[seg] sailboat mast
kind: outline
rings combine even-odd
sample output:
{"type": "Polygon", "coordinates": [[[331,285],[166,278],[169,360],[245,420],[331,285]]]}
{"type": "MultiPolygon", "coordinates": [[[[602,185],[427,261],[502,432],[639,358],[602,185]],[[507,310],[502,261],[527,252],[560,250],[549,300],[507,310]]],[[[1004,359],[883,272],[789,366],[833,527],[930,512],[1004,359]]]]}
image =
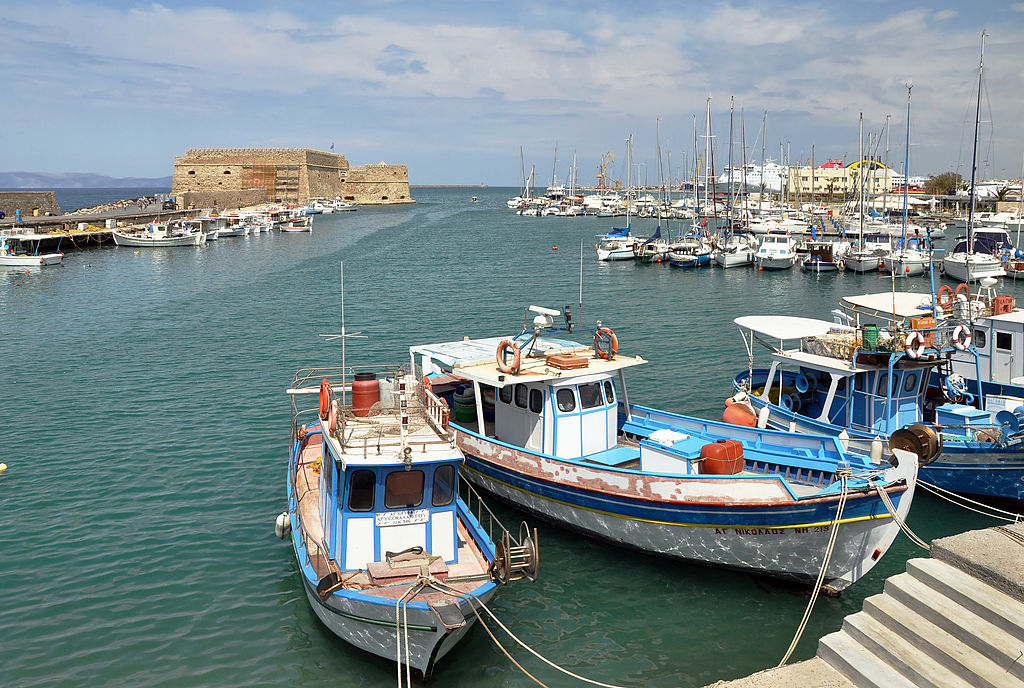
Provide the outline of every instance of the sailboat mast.
{"type": "Polygon", "coordinates": [[[906,136],[905,147],[904,174],[902,229],[902,238],[904,250],[906,249],[906,231],[908,211],[909,159],[910,123],[912,84],[908,83],[907,88],[908,92],[907,109],[906,136]]]}
{"type": "Polygon", "coordinates": [[[887,113],[885,128],[886,136],[885,159],[884,164],[886,169],[885,176],[885,184],[883,192],[883,211],[886,215],[886,220],[887,226],[889,221],[887,203],[888,191],[891,186],[891,171],[889,167],[890,135],[889,137],[891,115],[887,113]]]}
{"type": "Polygon", "coordinates": [[[765,182],[765,173],[764,171],[766,140],[767,133],[766,128],[766,124],[767,110],[765,110],[763,115],[762,128],[762,139],[761,162],[760,188],[759,193],[759,204],[758,208],[759,212],[763,209],[762,202],[763,202],[765,182]]]}
{"type": "Polygon", "coordinates": [[[733,178],[733,152],[734,110],[734,96],[730,96],[730,116],[729,139],[729,159],[728,188],[727,198],[726,227],[725,233],[728,238],[732,227],[733,205],[733,191],[734,187],[733,178]]]}
{"type": "Polygon", "coordinates": [[[859,116],[859,162],[858,166],[859,188],[859,240],[862,248],[864,244],[864,177],[863,162],[864,158],[863,151],[863,113],[861,112],[859,116]]]}
{"type": "MultiPolygon", "coordinates": [[[[973,253],[973,220],[976,198],[975,189],[977,165],[977,148],[980,118],[980,108],[982,92],[982,84],[985,40],[987,33],[983,30],[981,38],[981,48],[978,75],[978,87],[972,158],[972,168],[970,190],[970,201],[967,226],[968,242],[968,254],[973,253]]],[[[968,260],[968,268],[970,263],[968,260]]]]}

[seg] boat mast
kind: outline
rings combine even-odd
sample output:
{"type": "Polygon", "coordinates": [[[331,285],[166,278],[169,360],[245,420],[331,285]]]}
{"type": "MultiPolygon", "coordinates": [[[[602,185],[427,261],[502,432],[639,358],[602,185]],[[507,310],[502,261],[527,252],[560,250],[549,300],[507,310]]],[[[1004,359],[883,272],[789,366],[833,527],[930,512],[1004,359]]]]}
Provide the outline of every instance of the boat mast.
{"type": "Polygon", "coordinates": [[[740,222],[741,226],[745,232],[748,228],[749,204],[749,192],[747,184],[747,164],[745,140],[745,116],[744,109],[741,105],[741,146],[742,168],[743,172],[741,177],[743,206],[741,212],[741,218],[740,222]]]}
{"type": "Polygon", "coordinates": [[[763,113],[762,130],[761,171],[760,179],[759,200],[758,209],[760,213],[763,209],[763,201],[765,182],[765,169],[764,165],[765,161],[766,133],[767,135],[766,126],[767,109],[763,113]]]}
{"type": "Polygon", "coordinates": [[[698,220],[698,215],[700,210],[699,201],[699,191],[698,158],[697,154],[698,144],[697,133],[696,116],[694,113],[693,118],[693,146],[694,156],[693,177],[694,207],[692,215],[693,220],[692,223],[694,230],[697,226],[698,220]]]}
{"type": "Polygon", "coordinates": [[[889,137],[891,114],[887,114],[885,127],[886,135],[885,160],[884,163],[886,169],[885,176],[885,184],[883,194],[883,212],[887,215],[886,220],[887,226],[889,221],[887,202],[888,191],[891,185],[891,171],[889,167],[890,135],[889,137]]]}
{"type": "Polygon", "coordinates": [[[862,250],[864,246],[864,177],[863,162],[864,158],[863,149],[863,112],[860,112],[859,119],[859,161],[858,166],[859,188],[859,239],[862,250]]]}
{"type": "Polygon", "coordinates": [[[905,144],[903,208],[902,219],[902,236],[903,250],[906,251],[906,231],[908,211],[909,159],[910,123],[912,83],[907,82],[907,89],[908,93],[907,106],[906,139],[905,144]]]}
{"type": "MultiPolygon", "coordinates": [[[[988,34],[983,29],[981,37],[981,46],[978,75],[978,85],[972,159],[972,168],[970,190],[970,201],[967,226],[968,258],[966,263],[968,282],[970,282],[970,261],[969,257],[973,252],[973,219],[975,207],[976,192],[977,150],[980,116],[980,109],[982,90],[983,67],[985,39],[988,34]]],[[[905,186],[908,181],[905,177],[905,186]]]]}
{"type": "Polygon", "coordinates": [[[1017,231],[1017,243],[1016,247],[1019,253],[1020,246],[1021,226],[1022,220],[1024,220],[1024,154],[1022,154],[1022,162],[1021,185],[1019,196],[1018,214],[1017,221],[1018,226],[1017,231]]]}
{"type": "Polygon", "coordinates": [[[733,147],[734,115],[734,96],[730,96],[730,117],[729,140],[729,164],[727,201],[726,222],[725,236],[727,239],[731,232],[733,219],[733,190],[734,186],[733,181],[733,147]]]}

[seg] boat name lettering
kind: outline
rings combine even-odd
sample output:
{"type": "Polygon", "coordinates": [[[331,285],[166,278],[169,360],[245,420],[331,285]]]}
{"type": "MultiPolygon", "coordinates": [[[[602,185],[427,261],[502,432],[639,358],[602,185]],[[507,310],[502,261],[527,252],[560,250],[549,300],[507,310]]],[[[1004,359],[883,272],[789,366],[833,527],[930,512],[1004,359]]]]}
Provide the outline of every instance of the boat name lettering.
{"type": "Polygon", "coordinates": [[[429,520],[429,513],[427,509],[410,510],[381,512],[375,513],[375,526],[380,527],[425,523],[429,520]]]}
{"type": "MultiPolygon", "coordinates": [[[[716,534],[729,534],[730,532],[739,535],[779,535],[784,534],[791,529],[775,528],[715,528],[716,534]]],[[[792,532],[806,532],[810,529],[804,528],[795,528],[792,532]]]]}

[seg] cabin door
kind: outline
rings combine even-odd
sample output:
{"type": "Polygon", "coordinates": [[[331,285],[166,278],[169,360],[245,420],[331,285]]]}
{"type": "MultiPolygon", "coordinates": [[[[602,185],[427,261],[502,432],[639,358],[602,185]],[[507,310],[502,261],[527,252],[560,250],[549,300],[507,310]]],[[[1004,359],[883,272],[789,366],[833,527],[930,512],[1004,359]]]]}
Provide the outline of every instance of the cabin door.
{"type": "Polygon", "coordinates": [[[991,378],[993,382],[1008,384],[1015,375],[1016,364],[1015,357],[1015,347],[1021,344],[1022,335],[1015,323],[1004,323],[994,322],[992,332],[993,341],[991,347],[992,354],[991,359],[991,378]]]}

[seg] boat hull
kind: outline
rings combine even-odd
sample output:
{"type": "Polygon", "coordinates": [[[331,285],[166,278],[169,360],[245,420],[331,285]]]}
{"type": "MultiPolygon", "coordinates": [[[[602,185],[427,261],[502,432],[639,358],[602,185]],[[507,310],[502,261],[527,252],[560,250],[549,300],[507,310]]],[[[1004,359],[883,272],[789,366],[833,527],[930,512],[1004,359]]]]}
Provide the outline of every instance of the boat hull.
{"type": "Polygon", "coordinates": [[[1006,275],[1002,265],[998,260],[982,255],[966,255],[962,254],[947,256],[943,261],[943,271],[948,277],[964,282],[977,281],[985,277],[1000,277],[1006,275]]]}
{"type": "Polygon", "coordinates": [[[795,256],[785,257],[770,257],[758,256],[756,260],[757,266],[764,270],[784,270],[792,268],[795,262],[795,256]]]}
{"type": "Polygon", "coordinates": [[[205,234],[199,233],[180,236],[151,238],[124,234],[117,232],[113,232],[113,237],[117,246],[138,247],[166,247],[195,246],[203,244],[207,238],[205,234]]]}
{"type": "MultiPolygon", "coordinates": [[[[616,545],[674,559],[813,585],[821,567],[837,505],[835,499],[784,500],[771,504],[753,504],[743,500],[744,489],[755,489],[756,477],[749,483],[729,476],[730,486],[719,476],[675,476],[628,471],[561,460],[504,444],[456,427],[457,444],[466,456],[466,478],[512,505],[544,519],[616,545]],[[717,500],[708,500],[707,494],[721,494],[717,500]]],[[[899,531],[875,492],[852,494],[844,511],[843,521],[823,585],[839,592],[863,576],[889,546],[899,531]]],[[[909,486],[890,488],[890,496],[903,516],[909,508],[917,465],[905,466],[909,486]]]]}
{"type": "Polygon", "coordinates": [[[0,266],[9,267],[35,267],[61,264],[63,257],[63,253],[54,253],[52,254],[28,255],[0,255],[0,266]]]}
{"type": "MultiPolygon", "coordinates": [[[[411,603],[406,611],[397,610],[394,602],[385,603],[381,600],[358,599],[365,596],[334,593],[322,601],[316,589],[316,582],[305,573],[302,577],[304,591],[310,606],[320,621],[333,633],[353,646],[389,660],[406,662],[406,633],[402,626],[396,623],[396,611],[408,629],[408,663],[424,677],[429,677],[438,661],[454,648],[475,623],[476,617],[465,603],[459,606],[466,618],[466,624],[456,629],[446,629],[435,612],[421,604],[411,603]],[[401,655],[398,646],[399,636],[402,642],[401,655]]],[[[497,588],[492,587],[491,591],[477,597],[484,605],[489,604],[497,588]]]]}

